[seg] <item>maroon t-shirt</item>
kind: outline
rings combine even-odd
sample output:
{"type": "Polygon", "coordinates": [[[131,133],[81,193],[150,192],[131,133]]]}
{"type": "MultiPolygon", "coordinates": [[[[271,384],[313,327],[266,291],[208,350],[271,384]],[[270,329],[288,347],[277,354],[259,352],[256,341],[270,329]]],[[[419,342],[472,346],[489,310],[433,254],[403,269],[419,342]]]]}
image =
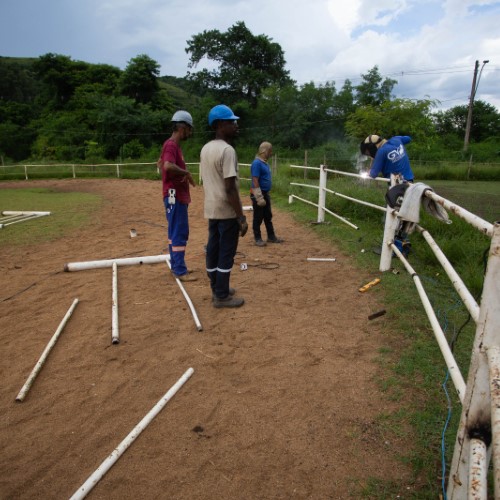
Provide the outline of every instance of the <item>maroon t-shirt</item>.
{"type": "MultiPolygon", "coordinates": [[[[172,188],[176,189],[176,200],[181,203],[185,204],[189,204],[191,200],[189,188],[189,183],[186,176],[171,175],[173,173],[168,172],[163,168],[161,168],[162,175],[163,195],[164,199],[168,194],[168,190],[172,188]]],[[[162,164],[167,161],[176,165],[186,171],[186,166],[180,146],[173,140],[168,138],[163,145],[161,155],[162,164]]]]}

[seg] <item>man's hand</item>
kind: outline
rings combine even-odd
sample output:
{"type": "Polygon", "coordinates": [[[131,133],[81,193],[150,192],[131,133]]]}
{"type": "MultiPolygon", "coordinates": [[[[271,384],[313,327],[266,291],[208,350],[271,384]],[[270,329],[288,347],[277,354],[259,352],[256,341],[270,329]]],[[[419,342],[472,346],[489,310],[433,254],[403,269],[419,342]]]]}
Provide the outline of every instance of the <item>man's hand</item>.
{"type": "Polygon", "coordinates": [[[196,184],[192,175],[190,172],[187,172],[186,177],[190,185],[195,186],[196,186],[196,184]]]}
{"type": "Polygon", "coordinates": [[[248,230],[248,224],[245,216],[243,215],[238,218],[238,223],[240,227],[240,236],[243,237],[244,237],[248,230]]]}
{"type": "Polygon", "coordinates": [[[252,191],[254,196],[256,200],[256,202],[259,207],[263,207],[266,206],[266,201],[263,195],[260,187],[255,187],[257,188],[252,188],[252,191]]]}

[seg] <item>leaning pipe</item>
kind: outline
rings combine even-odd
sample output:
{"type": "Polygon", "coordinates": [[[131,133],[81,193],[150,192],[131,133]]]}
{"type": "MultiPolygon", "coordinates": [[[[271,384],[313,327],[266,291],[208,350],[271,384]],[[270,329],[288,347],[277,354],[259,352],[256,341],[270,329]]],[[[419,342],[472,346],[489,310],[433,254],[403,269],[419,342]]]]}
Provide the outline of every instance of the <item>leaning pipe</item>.
{"type": "Polygon", "coordinates": [[[67,322],[71,316],[79,300],[75,298],[72,304],[60,324],[53,336],[47,345],[41,356],[32,371],[26,382],[20,391],[16,398],[16,402],[22,402],[44,364],[50,352],[54,346],[67,322]]]}
{"type": "Polygon", "coordinates": [[[163,255],[125,258],[82,262],[66,263],[63,270],[67,272],[111,267],[115,261],[118,266],[122,266],[140,264],[146,264],[161,263],[166,261],[168,255],[162,254],[163,255]]]}
{"type": "Polygon", "coordinates": [[[390,243],[390,247],[401,261],[410,275],[413,279],[423,305],[432,326],[434,334],[444,358],[460,400],[463,405],[465,395],[466,385],[443,331],[442,330],[433,308],[418,275],[394,243],[390,243]]]}
{"type": "Polygon", "coordinates": [[[158,414],[168,402],[178,391],[191,376],[194,372],[193,368],[189,368],[183,375],[158,402],[152,409],[136,426],[118,446],[101,464],[95,471],[73,495],[69,500],[79,500],[84,498],[107,472],[140,434],[158,414]]]}
{"type": "MultiPolygon", "coordinates": [[[[176,277],[176,281],[181,290],[190,309],[197,328],[197,331],[201,331],[204,329],[203,328],[197,314],[193,304],[190,298],[182,284],[182,282],[177,278],[176,277]]],[[[171,270],[170,256],[168,255],[166,260],[169,268],[171,270]]]]}

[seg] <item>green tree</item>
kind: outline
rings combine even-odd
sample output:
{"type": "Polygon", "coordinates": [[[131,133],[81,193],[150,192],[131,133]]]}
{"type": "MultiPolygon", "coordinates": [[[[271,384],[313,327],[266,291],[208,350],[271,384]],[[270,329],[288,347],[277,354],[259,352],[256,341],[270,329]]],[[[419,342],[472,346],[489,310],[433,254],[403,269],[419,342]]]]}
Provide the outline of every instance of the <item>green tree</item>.
{"type": "Polygon", "coordinates": [[[159,92],[159,85],[158,81],[160,65],[144,53],[130,60],[120,78],[119,88],[122,95],[133,99],[137,102],[144,104],[152,103],[159,92]]]}
{"type": "Polygon", "coordinates": [[[375,106],[381,105],[382,103],[391,99],[392,90],[398,81],[387,78],[383,79],[379,71],[378,66],[374,66],[368,73],[361,75],[362,81],[360,84],[354,87],[356,92],[356,101],[357,105],[364,106],[368,105],[375,106]]]}
{"type": "Polygon", "coordinates": [[[248,101],[252,107],[256,107],[258,99],[264,89],[272,85],[282,86],[290,83],[289,73],[285,68],[286,63],[283,51],[280,46],[265,35],[254,36],[248,29],[244,22],[239,21],[224,33],[217,30],[206,30],[187,41],[186,53],[190,54],[189,68],[194,68],[204,59],[214,62],[219,66],[211,71],[205,68],[197,72],[188,72],[188,78],[199,93],[214,92],[220,100],[224,100],[231,104],[241,99],[248,101]]]}

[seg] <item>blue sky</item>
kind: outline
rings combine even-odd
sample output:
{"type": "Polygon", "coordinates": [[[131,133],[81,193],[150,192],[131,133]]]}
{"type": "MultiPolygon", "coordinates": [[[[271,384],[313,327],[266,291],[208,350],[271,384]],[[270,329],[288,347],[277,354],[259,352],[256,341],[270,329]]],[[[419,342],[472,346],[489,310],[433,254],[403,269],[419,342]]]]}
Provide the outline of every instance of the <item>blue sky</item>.
{"type": "Polygon", "coordinates": [[[2,28],[0,32],[0,56],[35,57],[51,52],[70,56],[74,60],[110,64],[123,69],[132,58],[140,54],[147,54],[161,65],[160,75],[184,76],[188,70],[188,56],[185,51],[188,39],[204,30],[215,29],[225,31],[237,21],[243,21],[254,35],[264,34],[280,44],[284,51],[291,77],[300,84],[314,81],[317,85],[333,81],[339,90],[347,77],[357,85],[361,75],[377,65],[381,74],[397,80],[394,92],[396,96],[414,99],[430,98],[440,101],[439,109],[469,103],[475,60],[489,60],[482,73],[476,96],[500,109],[500,1],[484,0],[348,0],[310,0],[306,2],[295,0],[82,0],[75,2],[68,0],[16,0],[2,2],[0,9],[2,28]]]}

